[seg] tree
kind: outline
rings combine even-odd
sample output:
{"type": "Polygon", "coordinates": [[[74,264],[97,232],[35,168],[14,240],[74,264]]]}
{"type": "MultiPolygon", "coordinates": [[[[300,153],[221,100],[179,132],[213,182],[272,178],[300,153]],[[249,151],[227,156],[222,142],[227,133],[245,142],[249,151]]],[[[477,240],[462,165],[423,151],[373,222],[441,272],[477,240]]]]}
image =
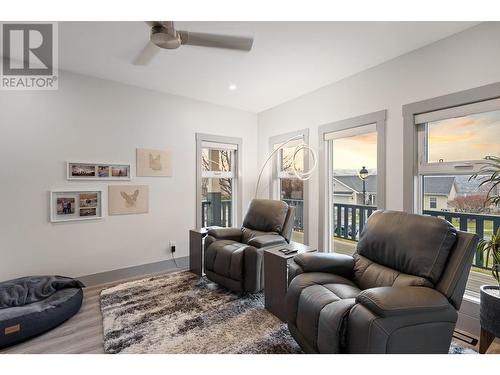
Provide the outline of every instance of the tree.
{"type": "Polygon", "coordinates": [[[452,200],[448,202],[448,206],[452,208],[457,212],[474,213],[491,213],[493,209],[487,202],[488,198],[486,194],[473,194],[475,195],[458,196],[452,200]]]}
{"type": "MultiPolygon", "coordinates": [[[[220,150],[216,153],[219,155],[218,160],[211,160],[209,157],[210,154],[207,148],[207,152],[202,152],[202,170],[208,170],[229,171],[231,166],[231,150],[220,150]]],[[[219,181],[221,192],[222,198],[230,199],[232,195],[232,179],[224,178],[220,178],[219,181]]],[[[202,193],[205,197],[208,190],[208,179],[203,178],[202,181],[202,193]]]]}

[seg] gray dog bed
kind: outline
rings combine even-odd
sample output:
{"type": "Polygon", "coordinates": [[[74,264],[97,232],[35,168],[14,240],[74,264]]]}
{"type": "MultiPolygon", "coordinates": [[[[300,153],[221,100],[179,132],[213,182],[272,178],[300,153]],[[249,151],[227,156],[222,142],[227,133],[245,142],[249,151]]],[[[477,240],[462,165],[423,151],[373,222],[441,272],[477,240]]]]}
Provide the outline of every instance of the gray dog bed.
{"type": "Polygon", "coordinates": [[[34,276],[21,278],[0,283],[0,348],[16,344],[43,333],[56,327],[77,313],[81,307],[83,296],[82,288],[83,284],[77,280],[58,276],[34,276]]]}

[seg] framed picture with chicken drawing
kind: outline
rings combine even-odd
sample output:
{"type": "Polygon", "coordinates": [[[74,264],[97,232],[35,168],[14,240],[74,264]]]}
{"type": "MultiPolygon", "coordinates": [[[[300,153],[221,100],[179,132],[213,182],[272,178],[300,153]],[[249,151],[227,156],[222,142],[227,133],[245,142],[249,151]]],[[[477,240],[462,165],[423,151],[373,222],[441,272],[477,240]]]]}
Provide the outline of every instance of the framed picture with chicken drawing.
{"type": "Polygon", "coordinates": [[[108,214],[111,215],[136,214],[149,213],[149,185],[109,185],[108,190],[108,214]]]}
{"type": "Polygon", "coordinates": [[[136,151],[136,173],[138,177],[168,177],[172,176],[171,155],[170,151],[166,150],[159,150],[138,148],[136,151]]]}

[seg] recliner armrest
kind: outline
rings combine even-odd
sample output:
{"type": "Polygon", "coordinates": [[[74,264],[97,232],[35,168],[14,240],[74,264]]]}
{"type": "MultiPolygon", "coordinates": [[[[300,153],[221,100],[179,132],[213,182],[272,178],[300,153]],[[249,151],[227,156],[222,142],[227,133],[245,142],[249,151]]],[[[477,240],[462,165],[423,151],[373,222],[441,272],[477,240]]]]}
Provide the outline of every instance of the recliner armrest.
{"type": "Polygon", "coordinates": [[[213,237],[218,240],[229,240],[240,241],[242,236],[242,232],[240,228],[217,228],[215,229],[209,229],[208,231],[208,235],[213,237]]]}
{"type": "Polygon", "coordinates": [[[452,307],[444,295],[434,289],[426,287],[406,286],[408,287],[380,287],[363,290],[356,298],[356,302],[366,307],[380,317],[386,317],[429,312],[434,312],[452,307]]]}
{"type": "Polygon", "coordinates": [[[341,254],[323,253],[304,253],[294,256],[294,261],[302,268],[304,272],[322,272],[335,274],[347,277],[351,276],[354,268],[354,259],[350,256],[341,254]]]}
{"type": "Polygon", "coordinates": [[[263,235],[255,237],[248,241],[248,245],[258,248],[273,246],[283,244],[287,243],[286,242],[285,238],[279,235],[273,234],[269,234],[267,235],[263,235]]]}

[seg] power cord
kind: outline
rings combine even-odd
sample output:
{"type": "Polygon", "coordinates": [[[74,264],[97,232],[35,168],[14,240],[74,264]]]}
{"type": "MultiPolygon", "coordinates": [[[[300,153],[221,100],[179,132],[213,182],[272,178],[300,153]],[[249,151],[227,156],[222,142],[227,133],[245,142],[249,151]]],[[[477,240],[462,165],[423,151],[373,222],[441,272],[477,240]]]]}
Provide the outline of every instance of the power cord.
{"type": "Polygon", "coordinates": [[[171,246],[171,252],[172,258],[174,262],[175,266],[177,269],[181,267],[178,266],[174,253],[175,255],[175,246],[171,246]]]}

